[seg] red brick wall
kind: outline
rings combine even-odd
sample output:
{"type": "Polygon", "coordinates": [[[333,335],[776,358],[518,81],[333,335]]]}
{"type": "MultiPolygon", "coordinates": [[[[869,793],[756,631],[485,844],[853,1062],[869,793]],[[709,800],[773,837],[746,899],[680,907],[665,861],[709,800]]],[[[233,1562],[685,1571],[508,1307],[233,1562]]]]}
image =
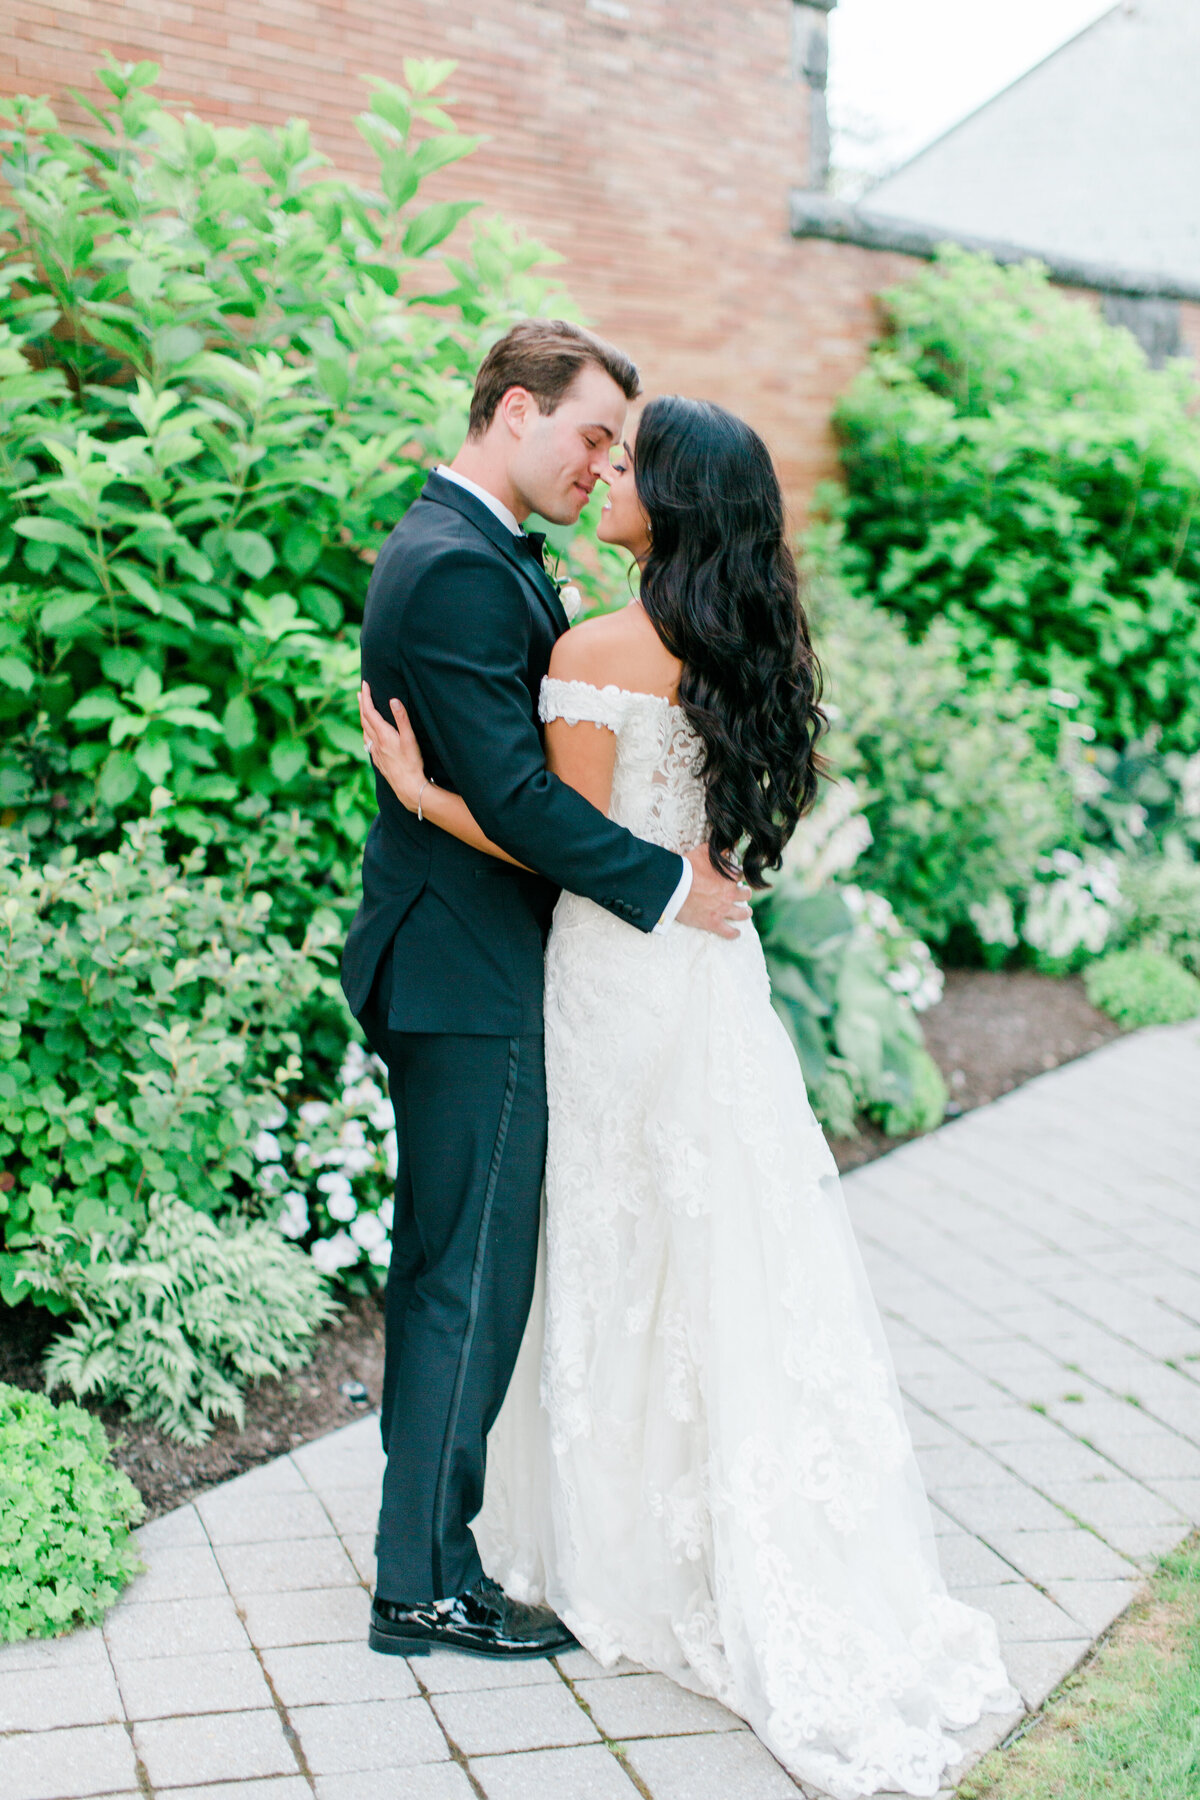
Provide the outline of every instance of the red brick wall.
{"type": "Polygon", "coordinates": [[[0,88],[64,97],[67,87],[94,88],[92,72],[107,48],[122,60],[153,58],[164,66],[163,94],[207,116],[274,123],[299,114],[311,119],[316,142],[343,168],[365,170],[370,162],[350,120],[363,104],[363,72],[399,78],[405,55],[455,57],[459,65],[450,85],[460,126],[490,139],[475,156],[437,179],[438,194],[480,197],[566,256],[563,277],[593,323],[637,357],[650,392],[679,389],[719,400],[747,416],[769,439],[789,493],[798,502],[835,467],[827,424],[830,402],[857,366],[873,328],[870,291],[904,262],[818,243],[796,244],[787,231],[788,192],[806,169],[806,89],[790,72],[791,0],[627,0],[628,20],[611,18],[612,1],[542,0],[92,0],[8,0],[10,24],[0,88]]]}
{"type": "MultiPolygon", "coordinates": [[[[163,95],[210,117],[278,123],[298,114],[311,119],[316,143],[344,169],[366,171],[372,163],[350,121],[364,103],[364,72],[400,79],[405,56],[454,57],[459,65],[450,83],[460,127],[489,139],[474,157],[437,177],[430,194],[481,198],[565,255],[564,280],[595,325],[636,356],[649,392],[679,390],[716,399],[743,414],[767,436],[798,520],[814,484],[837,470],[828,422],[832,401],[856,371],[878,324],[872,295],[914,268],[910,258],[789,236],[788,195],[807,170],[806,89],[790,72],[791,0],[416,0],[7,0],[10,28],[0,53],[0,90],[52,93],[70,115],[67,87],[94,88],[93,71],[107,49],[123,60],[150,58],[164,65],[163,95]]],[[[1200,352],[1200,307],[1185,308],[1185,336],[1200,352]]]]}

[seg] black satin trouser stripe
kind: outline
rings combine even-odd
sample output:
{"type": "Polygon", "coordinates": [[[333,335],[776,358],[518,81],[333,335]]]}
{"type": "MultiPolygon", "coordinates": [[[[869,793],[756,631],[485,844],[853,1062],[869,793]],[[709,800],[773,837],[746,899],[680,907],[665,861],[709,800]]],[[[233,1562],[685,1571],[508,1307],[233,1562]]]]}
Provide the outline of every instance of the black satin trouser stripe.
{"type": "Polygon", "coordinates": [[[471,1275],[468,1313],[444,1438],[434,1509],[433,1578],[435,1595],[444,1596],[462,1589],[446,1586],[442,1552],[448,1529],[453,1531],[448,1509],[455,1447],[468,1368],[476,1335],[485,1260],[488,1252],[490,1224],[517,1087],[520,1064],[521,1039],[509,1039],[507,1080],[481,1214],[471,1275]]]}

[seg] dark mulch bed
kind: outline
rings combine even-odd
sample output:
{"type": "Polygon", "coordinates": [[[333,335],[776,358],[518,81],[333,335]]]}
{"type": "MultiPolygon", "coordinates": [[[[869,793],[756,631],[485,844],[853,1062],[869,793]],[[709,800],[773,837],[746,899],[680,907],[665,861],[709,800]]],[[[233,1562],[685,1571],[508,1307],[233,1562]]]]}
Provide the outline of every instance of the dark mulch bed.
{"type": "MultiPolygon", "coordinates": [[[[122,1409],[92,1407],[108,1429],[116,1460],[140,1490],[151,1518],[174,1507],[214,1484],[285,1452],[361,1414],[380,1400],[383,1354],[382,1306],[378,1298],[350,1300],[340,1318],[318,1336],[312,1363],[293,1376],[263,1384],[247,1396],[245,1429],[222,1424],[203,1448],[191,1449],[172,1442],[151,1426],[130,1421],[122,1409]],[[368,1399],[356,1403],[339,1390],[348,1382],[362,1383],[368,1399]]],[[[1081,981],[1053,979],[1028,972],[1002,973],[962,970],[948,972],[944,1000],[922,1019],[926,1040],[950,1087],[952,1115],[986,1103],[1034,1076],[1096,1048],[1117,1034],[1117,1027],[1088,1004],[1081,981]]],[[[39,1389],[39,1362],[56,1323],[42,1310],[28,1306],[0,1308],[0,1380],[39,1389]]],[[[847,1170],[873,1160],[901,1142],[868,1125],[860,1137],[832,1142],[840,1169],[847,1170]]]]}

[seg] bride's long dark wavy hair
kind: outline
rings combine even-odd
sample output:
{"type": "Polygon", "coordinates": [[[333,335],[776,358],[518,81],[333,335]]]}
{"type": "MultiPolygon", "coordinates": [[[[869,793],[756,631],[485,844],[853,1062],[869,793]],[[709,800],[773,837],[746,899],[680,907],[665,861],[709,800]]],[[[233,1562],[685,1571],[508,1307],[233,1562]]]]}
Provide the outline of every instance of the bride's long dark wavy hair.
{"type": "Polygon", "coordinates": [[[822,764],[814,748],[826,721],[820,707],[821,678],[799,594],[797,569],[786,538],[783,498],[767,447],[747,424],[714,403],[672,396],[652,400],[642,412],[632,454],[637,495],[648,520],[651,549],[641,575],[640,601],[665,645],[682,663],[679,700],[703,744],[710,850],[714,863],[729,873],[740,850],[744,879],[753,887],[765,886],[763,870],[779,868],[783,849],[815,795],[822,764]]]}

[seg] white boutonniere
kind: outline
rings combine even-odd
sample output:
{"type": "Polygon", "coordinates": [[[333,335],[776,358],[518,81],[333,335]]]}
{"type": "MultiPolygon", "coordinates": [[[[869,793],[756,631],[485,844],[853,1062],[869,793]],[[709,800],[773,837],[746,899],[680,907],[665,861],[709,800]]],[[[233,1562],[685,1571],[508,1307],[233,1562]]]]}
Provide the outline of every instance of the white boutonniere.
{"type": "Polygon", "coordinates": [[[571,584],[564,584],[559,586],[558,593],[560,602],[566,614],[569,624],[573,623],[582,608],[582,596],[579,589],[571,584]]]}

